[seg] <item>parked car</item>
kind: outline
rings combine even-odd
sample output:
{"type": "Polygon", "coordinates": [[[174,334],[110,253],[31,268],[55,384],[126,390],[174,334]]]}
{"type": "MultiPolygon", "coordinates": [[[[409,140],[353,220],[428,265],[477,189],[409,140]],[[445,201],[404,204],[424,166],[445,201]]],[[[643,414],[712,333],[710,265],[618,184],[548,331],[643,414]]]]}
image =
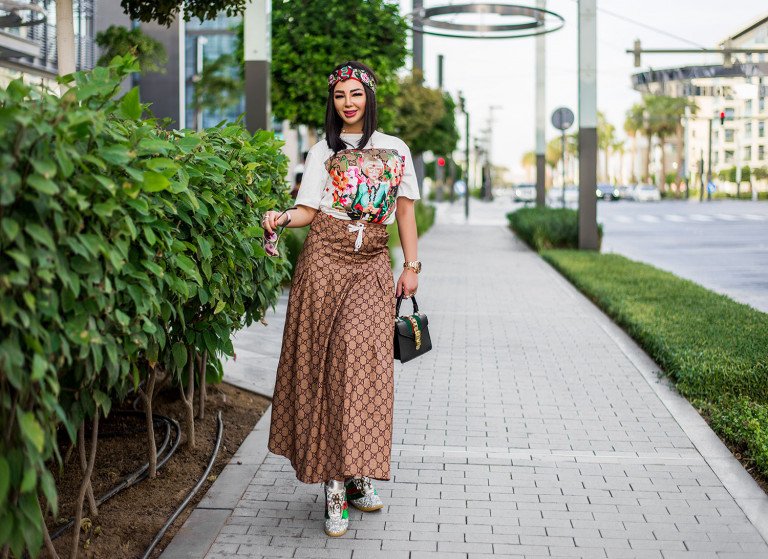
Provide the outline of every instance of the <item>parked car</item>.
{"type": "Polygon", "coordinates": [[[596,188],[596,196],[598,200],[619,200],[620,196],[619,189],[613,185],[609,184],[598,184],[596,188]]]}
{"type": "Polygon", "coordinates": [[[536,198],[536,186],[533,184],[519,184],[514,190],[514,200],[517,202],[535,202],[536,198]]]}
{"type": "Polygon", "coordinates": [[[632,199],[640,202],[657,201],[661,201],[661,196],[659,190],[655,185],[649,184],[638,184],[633,190],[632,199]]]}
{"type": "Polygon", "coordinates": [[[620,199],[624,199],[631,200],[632,198],[632,187],[625,185],[620,185],[622,186],[618,186],[619,194],[620,199]]]}

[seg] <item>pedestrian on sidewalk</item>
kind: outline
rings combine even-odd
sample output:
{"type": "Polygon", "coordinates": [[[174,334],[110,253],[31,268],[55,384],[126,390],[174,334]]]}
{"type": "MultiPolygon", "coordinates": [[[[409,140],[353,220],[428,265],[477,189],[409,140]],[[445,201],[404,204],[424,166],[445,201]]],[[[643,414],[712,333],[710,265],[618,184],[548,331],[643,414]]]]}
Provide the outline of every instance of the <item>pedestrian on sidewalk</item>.
{"type": "Polygon", "coordinates": [[[295,208],[287,212],[268,211],[262,224],[270,234],[277,226],[311,227],[294,271],[275,385],[268,449],[289,459],[300,482],[323,483],[325,498],[325,532],[330,536],[342,536],[349,526],[347,502],[368,513],[384,506],[371,481],[390,479],[394,382],[394,348],[395,297],[410,297],[416,292],[421,264],[417,260],[417,233],[413,202],[421,197],[409,148],[401,139],[377,131],[376,75],[363,63],[352,61],[337,66],[328,77],[325,137],[309,150],[295,208]],[[394,287],[389,257],[387,225],[396,221],[406,263],[394,287]]]}

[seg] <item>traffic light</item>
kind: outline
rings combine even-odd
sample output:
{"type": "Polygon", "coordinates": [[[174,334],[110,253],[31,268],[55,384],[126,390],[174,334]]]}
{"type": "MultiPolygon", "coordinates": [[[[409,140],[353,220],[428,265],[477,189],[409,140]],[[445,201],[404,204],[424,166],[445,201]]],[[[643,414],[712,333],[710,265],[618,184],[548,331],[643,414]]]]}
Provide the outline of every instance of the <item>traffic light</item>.
{"type": "Polygon", "coordinates": [[[438,157],[437,160],[437,165],[440,167],[444,167],[446,162],[444,157],[438,157]]]}
{"type": "Polygon", "coordinates": [[[725,117],[726,115],[724,111],[721,111],[719,114],[720,121],[721,125],[724,124],[725,117]]]}

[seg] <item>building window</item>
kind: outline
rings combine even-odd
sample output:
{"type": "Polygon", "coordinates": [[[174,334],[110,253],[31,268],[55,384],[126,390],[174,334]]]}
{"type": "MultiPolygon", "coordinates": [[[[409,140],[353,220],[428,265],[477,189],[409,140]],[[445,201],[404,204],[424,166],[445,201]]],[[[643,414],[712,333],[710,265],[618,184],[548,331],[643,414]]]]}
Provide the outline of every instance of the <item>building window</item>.
{"type": "Polygon", "coordinates": [[[763,97],[761,97],[758,102],[759,112],[761,112],[761,113],[765,111],[765,98],[763,97]]]}
{"type": "Polygon", "coordinates": [[[734,151],[732,150],[726,150],[725,153],[725,163],[728,164],[733,162],[734,155],[734,151]]]}
{"type": "Polygon", "coordinates": [[[744,160],[748,162],[749,161],[750,161],[752,157],[752,153],[751,146],[746,146],[744,149],[744,160]]]}
{"type": "Polygon", "coordinates": [[[752,122],[747,122],[745,125],[745,138],[747,139],[751,138],[752,134],[752,122]]]}
{"type": "Polygon", "coordinates": [[[747,115],[751,115],[752,111],[752,100],[750,99],[745,101],[745,114],[747,115]]]}
{"type": "Polygon", "coordinates": [[[719,164],[719,152],[715,152],[713,158],[713,164],[714,166],[718,166],[719,164]]]}
{"type": "Polygon", "coordinates": [[[758,137],[762,137],[761,138],[765,136],[765,122],[761,120],[758,124],[758,137]]]}
{"type": "Polygon", "coordinates": [[[759,161],[763,161],[765,157],[765,146],[763,145],[759,145],[758,148],[758,159],[759,161]]]}
{"type": "Polygon", "coordinates": [[[734,129],[725,129],[725,141],[728,142],[733,142],[734,140],[734,129]]]}

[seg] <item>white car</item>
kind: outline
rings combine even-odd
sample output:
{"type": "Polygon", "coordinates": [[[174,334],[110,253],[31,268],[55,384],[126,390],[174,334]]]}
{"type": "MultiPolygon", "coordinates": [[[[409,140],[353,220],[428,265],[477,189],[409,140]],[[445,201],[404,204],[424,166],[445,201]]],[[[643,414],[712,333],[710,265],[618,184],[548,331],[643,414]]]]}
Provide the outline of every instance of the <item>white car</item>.
{"type": "Polygon", "coordinates": [[[647,184],[640,184],[635,186],[632,192],[632,199],[639,202],[660,201],[661,197],[659,190],[655,185],[647,184]]]}
{"type": "Polygon", "coordinates": [[[514,193],[514,200],[518,202],[535,202],[536,198],[536,186],[533,184],[520,184],[515,188],[514,193]]]}

